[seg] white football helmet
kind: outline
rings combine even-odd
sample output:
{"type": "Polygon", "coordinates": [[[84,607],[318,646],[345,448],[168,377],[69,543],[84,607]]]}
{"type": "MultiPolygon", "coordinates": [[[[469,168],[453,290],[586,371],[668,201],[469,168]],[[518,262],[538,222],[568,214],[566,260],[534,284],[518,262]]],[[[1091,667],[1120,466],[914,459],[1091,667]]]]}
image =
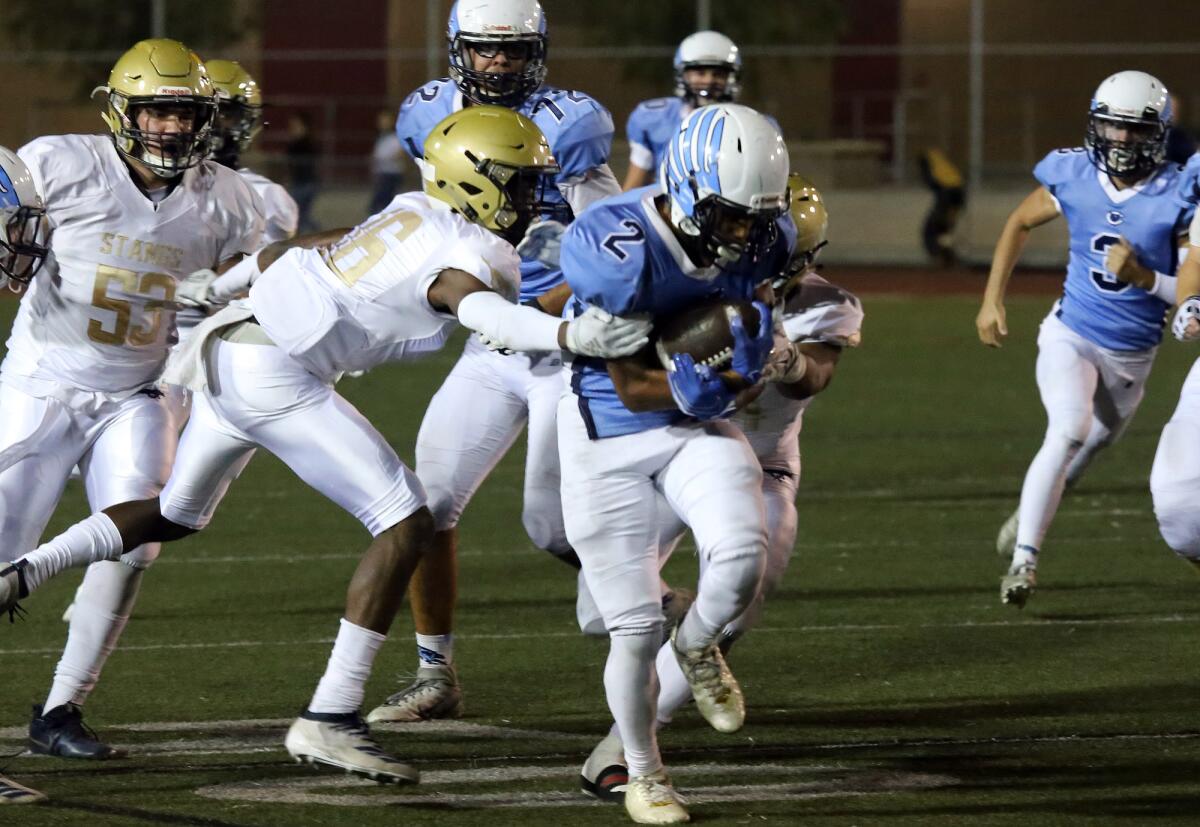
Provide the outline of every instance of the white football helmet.
{"type": "Polygon", "coordinates": [[[0,145],[0,274],[13,282],[28,283],[37,272],[48,252],[46,241],[47,226],[43,201],[37,190],[33,177],[25,163],[12,151],[0,145]]]}
{"type": "Polygon", "coordinates": [[[740,104],[718,104],[694,110],[682,123],[672,138],[660,170],[660,183],[670,199],[672,223],[685,235],[698,238],[717,264],[724,268],[747,256],[758,256],[774,241],[777,231],[776,220],[788,207],[789,156],[781,134],[761,113],[740,104]],[[734,238],[725,229],[740,222],[747,231],[734,238]]]}
{"type": "Polygon", "coordinates": [[[1160,80],[1144,72],[1129,70],[1111,75],[1099,85],[1090,104],[1086,143],[1094,163],[1107,174],[1121,178],[1141,178],[1151,173],[1165,159],[1166,131],[1172,120],[1169,93],[1160,80]]]}
{"type": "Polygon", "coordinates": [[[547,73],[545,63],[547,46],[546,21],[540,3],[535,0],[457,0],[450,13],[447,30],[450,76],[467,99],[475,103],[516,107],[525,101],[543,82],[547,73]],[[510,73],[476,71],[469,50],[488,58],[503,50],[508,58],[521,58],[526,61],[523,69],[510,73]]]}
{"type": "Polygon", "coordinates": [[[689,36],[682,41],[677,49],[674,59],[676,94],[697,106],[718,102],[735,101],[740,90],[739,76],[742,65],[740,51],[730,38],[716,31],[700,31],[689,36]],[[700,68],[715,68],[728,70],[728,77],[725,81],[708,84],[689,84],[685,78],[685,70],[700,68]]]}

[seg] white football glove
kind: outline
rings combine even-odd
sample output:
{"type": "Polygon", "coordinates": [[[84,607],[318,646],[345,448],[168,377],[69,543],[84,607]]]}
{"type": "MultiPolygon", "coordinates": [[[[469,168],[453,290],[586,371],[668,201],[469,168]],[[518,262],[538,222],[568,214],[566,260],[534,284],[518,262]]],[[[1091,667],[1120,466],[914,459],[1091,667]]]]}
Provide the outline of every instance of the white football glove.
{"type": "Polygon", "coordinates": [[[524,260],[536,261],[552,269],[559,269],[561,239],[566,229],[565,225],[557,221],[549,220],[537,220],[529,226],[524,237],[516,247],[517,254],[524,260]]]}
{"type": "Polygon", "coordinates": [[[1192,295],[1179,304],[1172,322],[1172,332],[1176,339],[1182,342],[1188,342],[1200,339],[1200,295],[1192,295]]]}
{"type": "Polygon", "coordinates": [[[647,346],[652,325],[648,316],[628,317],[618,317],[593,306],[578,317],[569,321],[565,335],[567,349],[578,355],[609,359],[632,355],[647,346]]]}
{"type": "Polygon", "coordinates": [[[808,359],[795,343],[788,343],[782,347],[777,345],[771,352],[762,372],[762,377],[764,381],[785,384],[799,382],[807,372],[808,364],[808,359]]]}
{"type": "Polygon", "coordinates": [[[213,303],[211,296],[211,286],[218,276],[212,269],[202,269],[192,272],[180,281],[176,288],[174,300],[180,307],[191,308],[208,309],[213,303]]]}

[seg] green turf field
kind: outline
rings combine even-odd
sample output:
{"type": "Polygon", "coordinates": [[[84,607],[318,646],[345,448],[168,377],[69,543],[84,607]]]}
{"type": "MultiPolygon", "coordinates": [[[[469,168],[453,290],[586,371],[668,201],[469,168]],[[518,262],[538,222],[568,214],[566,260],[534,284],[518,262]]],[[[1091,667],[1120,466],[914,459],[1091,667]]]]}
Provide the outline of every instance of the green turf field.
{"type": "MultiPolygon", "coordinates": [[[[698,822],[716,824],[1195,824],[1200,810],[1200,675],[1195,648],[1200,582],[1157,537],[1146,481],[1158,436],[1196,351],[1168,341],[1134,426],[1066,500],[1044,549],[1039,590],[1023,612],[999,604],[995,531],[1011,509],[1044,425],[1033,381],[1034,338],[1048,298],[1015,298],[1009,303],[1011,344],[989,352],[974,341],[975,298],[868,297],[864,347],[844,357],[839,378],[806,418],[798,554],[761,627],[736,647],[730,662],[747,692],[748,724],[733,737],[714,733],[688,708],[661,737],[667,761],[698,822]]],[[[484,487],[464,519],[458,659],[469,715],[457,723],[399,726],[381,733],[383,745],[420,765],[426,777],[418,788],[383,787],[290,764],[281,744],[287,722],[307,701],[324,664],[357,553],[368,541],[359,524],[304,487],[272,457],[257,457],[204,535],[170,547],[146,579],[137,612],[88,707],[88,722],[135,756],[105,765],[21,756],[7,762],[7,773],[52,795],[50,806],[0,810],[0,824],[330,825],[624,824],[624,812],[577,795],[576,769],[608,723],[600,680],[606,645],[575,633],[572,574],[530,546],[519,528],[521,460],[516,450],[484,487]]],[[[19,751],[31,703],[42,700],[66,631],[59,619],[78,579],[68,575],[34,595],[28,621],[0,629],[0,752],[19,751]]],[[[458,353],[456,345],[435,361],[386,369],[341,386],[409,459],[424,404],[458,353]]],[[[379,660],[367,702],[379,701],[416,662],[406,613],[379,660]]],[[[696,574],[692,555],[680,552],[667,570],[670,581],[686,585],[696,574]]],[[[57,530],[86,513],[74,486],[50,529],[57,530]]]]}

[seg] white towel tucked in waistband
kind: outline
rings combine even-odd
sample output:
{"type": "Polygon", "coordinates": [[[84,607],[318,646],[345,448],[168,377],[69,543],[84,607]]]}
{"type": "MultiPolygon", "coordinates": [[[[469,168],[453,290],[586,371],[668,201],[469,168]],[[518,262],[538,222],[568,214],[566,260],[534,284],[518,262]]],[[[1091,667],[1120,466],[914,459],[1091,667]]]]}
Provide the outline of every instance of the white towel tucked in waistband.
{"type": "Polygon", "coordinates": [[[207,384],[207,373],[204,362],[205,346],[212,335],[229,326],[240,323],[252,317],[253,312],[248,303],[239,300],[231,303],[196,327],[186,341],[171,352],[161,379],[166,384],[182,386],[194,392],[201,392],[207,384]]]}

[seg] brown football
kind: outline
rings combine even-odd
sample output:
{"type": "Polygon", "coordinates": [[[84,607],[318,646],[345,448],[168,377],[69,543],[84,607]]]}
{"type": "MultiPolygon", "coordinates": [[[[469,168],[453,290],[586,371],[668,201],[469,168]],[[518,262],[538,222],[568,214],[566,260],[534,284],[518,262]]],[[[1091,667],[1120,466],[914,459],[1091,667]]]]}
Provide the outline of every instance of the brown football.
{"type": "Polygon", "coordinates": [[[746,329],[752,333],[758,330],[759,312],[750,301],[715,300],[693,306],[674,314],[655,319],[654,346],[660,363],[667,370],[672,370],[671,355],[678,353],[686,353],[692,356],[697,365],[704,364],[715,370],[726,370],[732,363],[734,340],[730,325],[732,314],[739,314],[746,329]]]}

